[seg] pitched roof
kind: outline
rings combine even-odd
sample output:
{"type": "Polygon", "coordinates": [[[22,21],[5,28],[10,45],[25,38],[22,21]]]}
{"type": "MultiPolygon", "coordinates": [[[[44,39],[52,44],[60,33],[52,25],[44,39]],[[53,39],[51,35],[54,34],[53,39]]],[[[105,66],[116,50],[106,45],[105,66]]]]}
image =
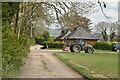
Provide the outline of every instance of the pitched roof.
{"type": "Polygon", "coordinates": [[[65,35],[60,38],[63,39],[71,33],[71,31],[68,31],[65,35]]]}
{"type": "Polygon", "coordinates": [[[70,38],[80,37],[84,39],[97,39],[97,38],[93,36],[90,32],[88,32],[82,27],[78,27],[77,29],[73,31],[68,35],[65,37],[70,38]]]}
{"type": "Polygon", "coordinates": [[[70,31],[67,32],[59,36],[55,39],[55,41],[58,40],[63,39],[72,32],[70,31]]]}
{"type": "Polygon", "coordinates": [[[91,33],[87,32],[83,27],[78,27],[78,28],[72,31],[69,31],[66,33],[57,37],[55,40],[62,40],[66,37],[70,39],[71,37],[71,39],[77,37],[79,37],[85,39],[93,39],[98,40],[98,38],[94,37],[91,33]]]}

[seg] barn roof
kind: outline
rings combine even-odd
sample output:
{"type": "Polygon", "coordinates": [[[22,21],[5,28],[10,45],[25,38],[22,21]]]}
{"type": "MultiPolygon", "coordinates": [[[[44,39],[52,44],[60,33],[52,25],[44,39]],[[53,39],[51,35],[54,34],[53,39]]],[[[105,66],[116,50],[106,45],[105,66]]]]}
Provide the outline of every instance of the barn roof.
{"type": "Polygon", "coordinates": [[[82,27],[78,27],[78,28],[70,32],[71,31],[68,32],[63,35],[58,36],[56,39],[57,40],[63,40],[66,36],[69,40],[70,39],[77,37],[85,39],[98,40],[98,38],[94,37],[91,33],[87,31],[82,27]]]}
{"type": "Polygon", "coordinates": [[[97,38],[93,36],[90,32],[86,31],[83,27],[78,27],[77,29],[73,31],[68,35],[65,37],[69,38],[73,38],[78,37],[85,39],[97,39],[97,38]]]}
{"type": "Polygon", "coordinates": [[[71,33],[71,31],[69,31],[59,36],[55,39],[55,41],[59,40],[63,40],[65,37],[71,33]]]}

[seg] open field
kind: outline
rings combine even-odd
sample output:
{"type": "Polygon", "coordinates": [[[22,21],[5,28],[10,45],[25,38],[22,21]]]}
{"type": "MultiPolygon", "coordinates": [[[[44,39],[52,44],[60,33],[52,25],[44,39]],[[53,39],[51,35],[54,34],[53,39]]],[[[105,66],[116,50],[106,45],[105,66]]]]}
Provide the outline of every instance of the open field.
{"type": "Polygon", "coordinates": [[[118,54],[110,54],[104,53],[106,54],[95,53],[91,54],[85,53],[73,53],[65,52],[63,53],[55,53],[54,55],[62,61],[72,68],[76,71],[80,73],[81,75],[82,73],[85,77],[92,78],[117,78],[118,76],[118,54]]]}

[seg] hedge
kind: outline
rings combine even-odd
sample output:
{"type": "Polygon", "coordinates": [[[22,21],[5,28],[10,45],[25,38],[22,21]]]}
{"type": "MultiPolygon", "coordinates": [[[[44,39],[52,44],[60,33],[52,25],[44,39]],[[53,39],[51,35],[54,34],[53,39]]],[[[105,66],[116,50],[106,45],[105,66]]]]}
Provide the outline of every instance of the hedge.
{"type": "MultiPolygon", "coordinates": [[[[91,44],[95,49],[106,50],[111,50],[112,48],[113,43],[112,45],[112,43],[104,42],[97,42],[93,43],[88,43],[86,44],[91,44]]],[[[47,44],[48,48],[61,48],[59,49],[63,48],[64,44],[65,46],[65,43],[57,42],[52,42],[46,41],[48,42],[44,42],[47,44]]]]}
{"type": "Polygon", "coordinates": [[[104,42],[96,42],[91,45],[96,49],[105,50],[111,50],[112,48],[112,43],[104,42]]]}
{"type": "Polygon", "coordinates": [[[12,78],[10,77],[14,78],[18,76],[19,74],[20,67],[24,64],[24,60],[28,55],[29,51],[30,41],[29,39],[24,37],[18,40],[17,41],[17,37],[16,36],[12,37],[11,35],[11,37],[6,39],[4,37],[3,40],[2,57],[2,77],[5,78],[12,78]]]}
{"type": "Polygon", "coordinates": [[[24,36],[20,35],[20,39],[18,39],[16,35],[10,30],[7,30],[9,25],[5,26],[3,26],[3,28],[2,33],[3,31],[2,40],[2,78],[17,78],[15,77],[19,76],[19,72],[21,67],[24,63],[24,59],[26,59],[29,53],[29,48],[31,44],[32,46],[33,42],[28,36],[24,36]]]}
{"type": "Polygon", "coordinates": [[[44,42],[47,44],[48,48],[64,48],[62,47],[66,44],[65,43],[57,42],[44,42]]]}

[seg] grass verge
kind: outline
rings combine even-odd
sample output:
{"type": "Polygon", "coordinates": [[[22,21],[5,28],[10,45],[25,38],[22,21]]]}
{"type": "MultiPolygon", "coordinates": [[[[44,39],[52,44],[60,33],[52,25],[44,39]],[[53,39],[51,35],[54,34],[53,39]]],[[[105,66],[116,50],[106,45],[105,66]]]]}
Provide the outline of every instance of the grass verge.
{"type": "Polygon", "coordinates": [[[69,66],[73,69],[81,74],[86,77],[93,80],[99,78],[118,78],[118,54],[109,54],[105,53],[105,54],[96,53],[92,54],[82,53],[73,53],[65,52],[63,53],[55,53],[54,56],[55,56],[69,66]]]}
{"type": "Polygon", "coordinates": [[[103,50],[95,49],[96,52],[115,52],[117,51],[107,50],[103,50]]]}

